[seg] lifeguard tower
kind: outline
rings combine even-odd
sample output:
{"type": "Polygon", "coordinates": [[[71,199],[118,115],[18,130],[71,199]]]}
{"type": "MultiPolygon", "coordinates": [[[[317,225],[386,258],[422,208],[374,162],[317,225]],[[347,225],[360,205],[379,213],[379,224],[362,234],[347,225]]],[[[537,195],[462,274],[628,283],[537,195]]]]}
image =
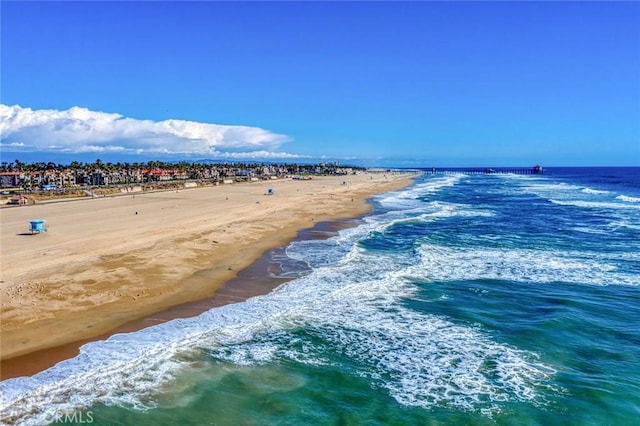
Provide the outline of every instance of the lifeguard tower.
{"type": "Polygon", "coordinates": [[[49,229],[46,225],[46,221],[43,219],[32,219],[34,220],[30,220],[30,228],[31,234],[38,233],[45,231],[45,232],[49,229]]]}

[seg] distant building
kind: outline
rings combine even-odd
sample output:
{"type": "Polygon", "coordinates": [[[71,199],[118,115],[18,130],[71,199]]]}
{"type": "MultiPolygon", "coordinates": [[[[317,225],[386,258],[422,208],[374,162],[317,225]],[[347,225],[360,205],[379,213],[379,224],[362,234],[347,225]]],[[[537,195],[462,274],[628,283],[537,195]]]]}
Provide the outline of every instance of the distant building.
{"type": "Polygon", "coordinates": [[[21,172],[0,172],[0,187],[17,187],[21,186],[21,172]]]}

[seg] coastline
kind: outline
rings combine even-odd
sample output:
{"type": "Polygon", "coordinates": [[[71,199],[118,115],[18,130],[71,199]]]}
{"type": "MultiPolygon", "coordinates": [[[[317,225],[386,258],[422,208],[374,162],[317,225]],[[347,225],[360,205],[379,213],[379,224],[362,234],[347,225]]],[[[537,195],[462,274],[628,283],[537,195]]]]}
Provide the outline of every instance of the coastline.
{"type": "MultiPolygon", "coordinates": [[[[41,235],[29,236],[15,234],[13,239],[28,245],[21,251],[6,253],[6,242],[19,224],[16,218],[7,221],[3,210],[3,265],[8,263],[11,267],[3,271],[2,288],[2,379],[41,371],[61,360],[74,356],[84,342],[106,338],[112,334],[136,330],[176,318],[196,315],[213,307],[269,292],[284,281],[265,277],[246,277],[247,273],[254,273],[269,251],[284,246],[303,230],[308,230],[317,223],[362,215],[371,210],[368,199],[375,194],[396,190],[411,184],[416,174],[375,173],[344,177],[319,177],[309,181],[264,182],[139,195],[133,220],[148,216],[150,223],[132,232],[119,220],[102,225],[101,230],[111,235],[102,238],[98,230],[90,231],[80,246],[94,248],[87,251],[69,248],[78,241],[41,235]],[[181,201],[190,205],[189,214],[165,215],[165,209],[175,213],[181,201]],[[215,215],[198,205],[211,202],[224,206],[215,215]],[[155,231],[153,226],[163,220],[176,222],[155,231]],[[45,258],[44,266],[31,264],[42,256],[52,256],[45,258]],[[275,188],[274,196],[262,197],[271,185],[275,188]],[[261,279],[269,281],[273,285],[251,286],[261,279]],[[50,303],[43,302],[43,297],[49,296],[50,303]]],[[[126,212],[131,217],[133,198],[106,205],[115,200],[101,199],[101,216],[126,212]]],[[[75,201],[62,208],[75,210],[71,229],[86,223],[87,209],[90,217],[94,206],[75,207],[75,201]]],[[[51,235],[59,236],[63,212],[47,209],[51,235]]]]}

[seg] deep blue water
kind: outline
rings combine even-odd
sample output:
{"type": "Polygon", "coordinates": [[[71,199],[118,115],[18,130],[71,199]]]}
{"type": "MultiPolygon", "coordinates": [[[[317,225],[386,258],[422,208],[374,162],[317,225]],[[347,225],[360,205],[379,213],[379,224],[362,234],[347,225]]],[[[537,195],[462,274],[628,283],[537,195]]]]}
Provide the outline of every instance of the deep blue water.
{"type": "Polygon", "coordinates": [[[39,425],[64,412],[77,414],[76,424],[90,416],[95,424],[398,424],[636,425],[640,420],[640,168],[555,168],[542,175],[424,174],[408,189],[375,197],[375,211],[329,240],[294,241],[287,247],[282,269],[297,278],[272,293],[210,311],[192,319],[178,320],[137,332],[86,345],[78,357],[33,377],[0,382],[3,421],[39,425]]]}

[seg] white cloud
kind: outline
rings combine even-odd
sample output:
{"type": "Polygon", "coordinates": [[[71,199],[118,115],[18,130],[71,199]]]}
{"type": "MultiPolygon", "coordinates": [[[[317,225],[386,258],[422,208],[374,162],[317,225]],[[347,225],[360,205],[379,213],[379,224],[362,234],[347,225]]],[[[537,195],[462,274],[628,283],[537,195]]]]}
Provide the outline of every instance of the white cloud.
{"type": "Polygon", "coordinates": [[[303,156],[275,151],[284,143],[291,140],[288,136],[274,133],[257,127],[222,125],[173,119],[161,121],[143,120],[125,117],[119,114],[94,111],[76,106],[66,110],[38,110],[0,104],[0,149],[5,150],[51,151],[65,153],[119,153],[201,155],[234,158],[298,158],[303,156]]]}
{"type": "Polygon", "coordinates": [[[257,159],[261,158],[266,159],[282,159],[305,158],[309,158],[309,156],[303,155],[293,154],[281,152],[257,151],[251,151],[247,152],[220,152],[216,153],[218,158],[243,159],[257,159]]]}

